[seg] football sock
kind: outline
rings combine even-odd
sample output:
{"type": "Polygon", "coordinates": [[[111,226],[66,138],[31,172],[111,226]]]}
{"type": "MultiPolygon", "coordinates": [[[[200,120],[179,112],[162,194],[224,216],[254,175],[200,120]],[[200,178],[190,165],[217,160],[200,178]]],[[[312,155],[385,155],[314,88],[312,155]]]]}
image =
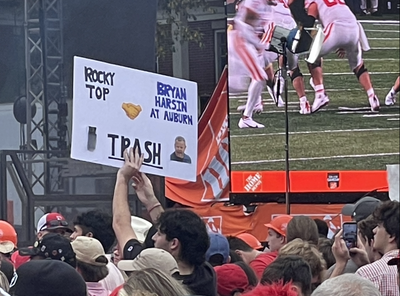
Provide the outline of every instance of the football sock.
{"type": "Polygon", "coordinates": [[[263,81],[260,81],[252,80],[249,86],[248,92],[248,96],[245,110],[243,114],[244,116],[251,117],[255,106],[261,94],[263,87],[263,81]]]}
{"type": "Polygon", "coordinates": [[[375,95],[374,90],[375,89],[371,88],[367,90],[367,93],[368,97],[373,97],[375,95]]]}

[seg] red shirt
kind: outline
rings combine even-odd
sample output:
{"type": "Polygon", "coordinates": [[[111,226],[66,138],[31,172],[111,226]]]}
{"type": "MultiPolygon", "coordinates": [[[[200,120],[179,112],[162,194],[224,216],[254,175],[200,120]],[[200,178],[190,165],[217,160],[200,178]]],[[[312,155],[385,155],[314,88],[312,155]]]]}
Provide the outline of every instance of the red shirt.
{"type": "Polygon", "coordinates": [[[258,279],[261,279],[263,273],[265,269],[269,264],[275,260],[278,254],[278,252],[271,252],[269,253],[262,253],[257,256],[254,260],[250,262],[250,266],[255,272],[258,279]]]}

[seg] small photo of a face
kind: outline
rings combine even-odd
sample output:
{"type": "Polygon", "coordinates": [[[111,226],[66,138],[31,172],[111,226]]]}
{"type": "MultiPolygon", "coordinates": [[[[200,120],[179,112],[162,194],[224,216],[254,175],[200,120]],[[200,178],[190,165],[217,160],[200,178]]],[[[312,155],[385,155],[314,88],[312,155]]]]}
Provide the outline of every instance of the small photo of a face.
{"type": "Polygon", "coordinates": [[[170,156],[170,160],[184,163],[191,164],[191,159],[189,155],[185,154],[186,146],[186,141],[184,137],[180,136],[179,136],[175,138],[174,147],[174,151],[170,156]]]}
{"type": "Polygon", "coordinates": [[[186,148],[185,141],[181,141],[177,140],[175,142],[175,152],[176,156],[183,158],[184,157],[184,153],[186,148]]]}

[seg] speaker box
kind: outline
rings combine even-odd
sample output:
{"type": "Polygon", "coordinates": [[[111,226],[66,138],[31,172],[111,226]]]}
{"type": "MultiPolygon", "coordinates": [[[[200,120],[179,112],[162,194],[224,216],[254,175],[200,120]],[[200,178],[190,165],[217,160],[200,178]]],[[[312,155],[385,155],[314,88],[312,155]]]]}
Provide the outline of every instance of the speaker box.
{"type": "Polygon", "coordinates": [[[15,25],[0,25],[0,38],[1,42],[0,51],[0,103],[9,103],[14,101],[18,97],[24,94],[25,90],[24,85],[25,85],[24,42],[23,32],[15,25]]]}
{"type": "Polygon", "coordinates": [[[147,71],[155,72],[155,34],[157,7],[157,0],[120,0],[116,1],[102,0],[68,0],[63,2],[63,14],[64,68],[69,97],[72,97],[72,78],[73,56],[79,56],[111,63],[147,71]]]}

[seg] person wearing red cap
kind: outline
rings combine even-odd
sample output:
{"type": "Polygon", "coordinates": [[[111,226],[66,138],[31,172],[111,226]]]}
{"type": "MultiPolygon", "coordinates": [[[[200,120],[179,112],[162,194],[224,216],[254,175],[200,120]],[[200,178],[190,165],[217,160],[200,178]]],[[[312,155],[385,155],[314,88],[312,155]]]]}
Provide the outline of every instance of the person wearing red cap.
{"type": "Polygon", "coordinates": [[[267,227],[268,233],[267,240],[270,252],[276,252],[287,243],[286,236],[286,232],[287,226],[289,222],[292,218],[292,216],[288,215],[280,215],[271,220],[270,223],[264,225],[267,227]]]}
{"type": "Polygon", "coordinates": [[[39,220],[38,222],[36,232],[37,230],[37,240],[41,240],[44,235],[48,233],[56,233],[60,234],[64,236],[66,233],[70,233],[74,232],[69,228],[69,225],[64,216],[59,213],[53,212],[52,213],[48,213],[43,215],[39,220]]]}
{"type": "Polygon", "coordinates": [[[242,268],[235,264],[228,263],[220,266],[215,266],[214,269],[216,273],[217,279],[217,291],[219,296],[237,296],[251,288],[249,281],[246,274],[242,268]]]}
{"type": "Polygon", "coordinates": [[[228,240],[231,251],[232,250],[247,264],[253,269],[256,274],[258,278],[261,278],[263,272],[266,267],[273,261],[274,261],[277,256],[277,252],[267,253],[254,249],[241,239],[237,237],[231,237],[233,236],[229,237],[228,236],[228,240]]]}
{"type": "Polygon", "coordinates": [[[6,221],[2,220],[0,220],[0,259],[5,258],[9,259],[11,256],[11,254],[17,246],[17,234],[14,228],[11,224],[6,221]]]}
{"type": "MultiPolygon", "coordinates": [[[[64,236],[68,233],[69,234],[73,232],[69,227],[68,223],[64,217],[64,216],[59,213],[54,212],[50,213],[45,213],[39,220],[37,224],[36,231],[37,231],[36,235],[37,241],[42,240],[43,236],[49,233],[57,233],[64,236]]],[[[14,252],[11,257],[11,260],[16,268],[17,268],[30,260],[30,256],[20,256],[19,252],[14,252]]]]}
{"type": "Polygon", "coordinates": [[[274,283],[267,285],[259,285],[253,290],[244,294],[241,295],[244,296],[266,296],[264,295],[273,296],[297,296],[299,295],[296,291],[291,284],[287,283],[288,284],[284,284],[281,282],[279,283],[274,283]]]}
{"type": "Polygon", "coordinates": [[[256,237],[251,234],[247,233],[242,233],[236,236],[246,242],[249,246],[256,250],[261,250],[263,247],[261,243],[256,237]]]}

